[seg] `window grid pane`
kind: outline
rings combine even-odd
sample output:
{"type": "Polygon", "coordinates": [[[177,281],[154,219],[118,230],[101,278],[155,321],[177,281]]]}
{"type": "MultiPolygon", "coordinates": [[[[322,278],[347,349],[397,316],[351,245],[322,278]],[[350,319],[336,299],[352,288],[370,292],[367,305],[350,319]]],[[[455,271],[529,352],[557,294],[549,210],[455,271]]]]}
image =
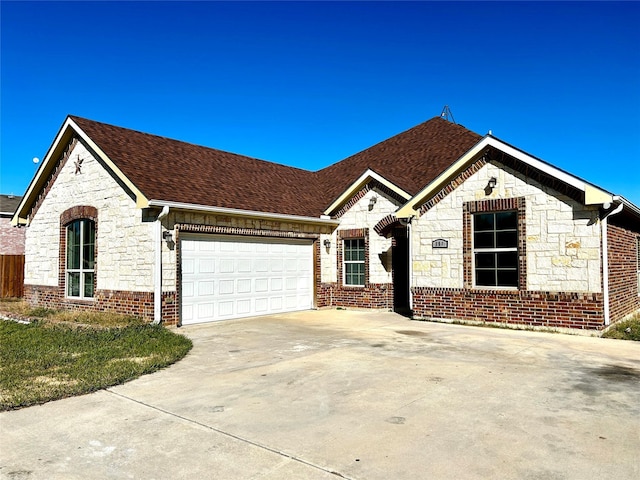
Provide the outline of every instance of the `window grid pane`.
{"type": "Polygon", "coordinates": [[[506,212],[474,214],[473,222],[474,230],[473,234],[475,270],[475,285],[491,287],[518,287],[518,249],[517,212],[513,211],[506,212]]]}
{"type": "Polygon", "coordinates": [[[88,298],[92,298],[94,294],[95,272],[95,222],[86,219],[73,221],[67,228],[67,257],[66,261],[67,269],[67,280],[66,293],[68,297],[88,298]]]}
{"type": "Polygon", "coordinates": [[[344,242],[344,250],[343,254],[344,260],[344,281],[345,285],[358,286],[365,286],[365,244],[364,239],[346,239],[344,242]]]}

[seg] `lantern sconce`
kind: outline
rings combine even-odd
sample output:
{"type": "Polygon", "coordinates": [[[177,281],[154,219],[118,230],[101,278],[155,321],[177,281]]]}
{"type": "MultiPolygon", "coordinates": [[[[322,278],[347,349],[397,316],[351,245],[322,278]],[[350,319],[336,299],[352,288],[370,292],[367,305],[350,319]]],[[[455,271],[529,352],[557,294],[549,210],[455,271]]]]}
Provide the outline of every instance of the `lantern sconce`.
{"type": "Polygon", "coordinates": [[[324,245],[326,249],[329,249],[331,245],[331,240],[327,238],[323,241],[323,245],[324,245]]]}
{"type": "Polygon", "coordinates": [[[377,197],[375,196],[373,196],[372,198],[371,196],[368,207],[369,211],[371,211],[374,207],[377,201],[377,197]]]}
{"type": "Polygon", "coordinates": [[[496,177],[491,177],[488,182],[487,185],[484,190],[486,195],[490,195],[493,191],[497,184],[497,180],[496,177]]]}

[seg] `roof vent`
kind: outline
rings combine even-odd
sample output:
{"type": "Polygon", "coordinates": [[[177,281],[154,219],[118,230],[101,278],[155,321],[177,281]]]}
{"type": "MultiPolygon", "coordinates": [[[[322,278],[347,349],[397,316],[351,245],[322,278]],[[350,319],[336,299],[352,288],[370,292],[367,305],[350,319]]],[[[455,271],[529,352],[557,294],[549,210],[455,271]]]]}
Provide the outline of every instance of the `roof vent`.
{"type": "Polygon", "coordinates": [[[456,123],[454,119],[453,115],[448,105],[445,105],[441,113],[440,117],[455,124],[456,123]]]}

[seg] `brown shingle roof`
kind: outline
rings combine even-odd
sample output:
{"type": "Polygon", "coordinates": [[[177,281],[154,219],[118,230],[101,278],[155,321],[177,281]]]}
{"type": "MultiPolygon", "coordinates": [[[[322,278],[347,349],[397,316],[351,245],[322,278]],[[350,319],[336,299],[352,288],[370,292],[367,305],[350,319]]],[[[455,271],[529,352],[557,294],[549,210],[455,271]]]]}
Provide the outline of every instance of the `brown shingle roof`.
{"type": "Polygon", "coordinates": [[[86,134],[93,140],[148,199],[266,212],[308,216],[318,216],[321,209],[318,205],[318,199],[310,185],[313,174],[307,171],[210,148],[204,147],[76,117],[71,117],[86,134]]]}
{"type": "Polygon", "coordinates": [[[123,128],[73,116],[72,120],[89,136],[148,199],[275,213],[318,217],[353,182],[369,168],[411,194],[416,193],[475,144],[481,137],[463,127],[436,117],[337,163],[316,172],[312,172],[123,128]]]}
{"type": "Polygon", "coordinates": [[[451,123],[439,117],[435,117],[427,121],[330,166],[318,172],[322,180],[322,188],[329,196],[329,203],[336,198],[360,175],[369,169],[374,171],[412,195],[418,192],[478,142],[482,137],[460,125],[451,123]]]}

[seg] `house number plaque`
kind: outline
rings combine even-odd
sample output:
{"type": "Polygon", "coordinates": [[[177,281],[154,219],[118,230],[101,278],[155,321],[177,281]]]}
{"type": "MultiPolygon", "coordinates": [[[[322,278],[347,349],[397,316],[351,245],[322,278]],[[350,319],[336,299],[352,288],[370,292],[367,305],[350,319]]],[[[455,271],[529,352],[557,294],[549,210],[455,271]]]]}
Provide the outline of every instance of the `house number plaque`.
{"type": "Polygon", "coordinates": [[[442,239],[437,239],[432,241],[432,248],[448,248],[448,240],[442,239]]]}

